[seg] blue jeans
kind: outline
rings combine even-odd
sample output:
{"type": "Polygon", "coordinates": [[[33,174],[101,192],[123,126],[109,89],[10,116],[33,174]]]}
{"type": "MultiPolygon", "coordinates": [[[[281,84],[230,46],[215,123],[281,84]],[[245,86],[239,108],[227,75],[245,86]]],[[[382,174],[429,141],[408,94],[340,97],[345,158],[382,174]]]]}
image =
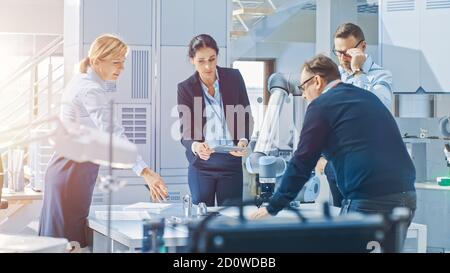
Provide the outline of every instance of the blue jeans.
{"type": "Polygon", "coordinates": [[[365,214],[380,214],[385,217],[387,225],[384,242],[381,245],[384,252],[392,252],[401,251],[403,247],[403,244],[406,238],[406,232],[414,216],[416,208],[416,195],[415,191],[408,191],[399,193],[375,197],[370,199],[345,199],[342,201],[341,214],[352,212],[359,212],[365,214]],[[407,207],[410,211],[410,215],[406,222],[406,230],[400,230],[388,220],[394,208],[398,207],[407,207]],[[397,244],[402,248],[398,249],[397,244]]]}

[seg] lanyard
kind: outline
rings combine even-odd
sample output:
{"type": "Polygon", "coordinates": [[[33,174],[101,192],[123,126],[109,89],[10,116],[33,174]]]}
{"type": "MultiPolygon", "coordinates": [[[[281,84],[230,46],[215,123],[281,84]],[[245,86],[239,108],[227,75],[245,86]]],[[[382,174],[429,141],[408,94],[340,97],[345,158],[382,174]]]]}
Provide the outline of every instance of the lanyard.
{"type": "MultiPolygon", "coordinates": [[[[214,113],[220,121],[221,123],[222,131],[222,135],[220,141],[222,145],[222,139],[226,139],[226,123],[225,121],[223,107],[222,102],[222,98],[220,97],[219,105],[221,113],[220,116],[213,105],[213,101],[209,98],[207,94],[204,94],[205,99],[207,100],[212,109],[214,113]]],[[[216,92],[218,92],[217,89],[216,92]]]]}

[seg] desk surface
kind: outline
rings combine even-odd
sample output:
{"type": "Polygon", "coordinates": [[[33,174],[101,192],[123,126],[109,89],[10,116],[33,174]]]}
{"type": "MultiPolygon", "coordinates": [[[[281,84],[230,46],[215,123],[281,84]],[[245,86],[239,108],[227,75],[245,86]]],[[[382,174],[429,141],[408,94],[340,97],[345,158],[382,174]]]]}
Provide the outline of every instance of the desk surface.
{"type": "Polygon", "coordinates": [[[56,238],[39,236],[19,235],[14,235],[0,234],[0,254],[5,252],[10,253],[62,253],[67,252],[66,248],[68,243],[67,239],[61,238],[56,238]]]}
{"type": "MultiPolygon", "coordinates": [[[[142,246],[143,232],[143,221],[137,220],[131,220],[117,221],[111,221],[111,238],[116,241],[131,248],[139,248],[142,246]]],[[[183,246],[187,244],[188,230],[186,226],[182,225],[174,226],[166,226],[164,233],[164,238],[166,246],[183,246]]],[[[107,221],[96,218],[95,211],[106,211],[108,206],[91,206],[90,213],[88,219],[88,227],[104,235],[107,235],[107,221]]],[[[183,213],[182,204],[176,203],[170,207],[162,211],[161,214],[151,214],[150,212],[151,217],[159,218],[164,217],[168,218],[172,216],[177,217],[180,219],[185,219],[183,213]]],[[[301,204],[301,213],[308,218],[314,218],[323,216],[321,204],[301,204]]],[[[231,217],[238,217],[239,213],[238,208],[234,207],[221,211],[221,214],[231,217]]],[[[287,211],[282,211],[275,217],[287,219],[288,218],[297,219],[297,217],[294,213],[287,211]]],[[[258,208],[255,207],[245,207],[244,213],[247,217],[258,208]]],[[[112,211],[122,211],[128,205],[112,205],[112,211]]],[[[331,213],[338,216],[339,208],[331,207],[331,213]]],[[[209,207],[208,211],[218,210],[218,207],[209,207]]],[[[196,209],[195,205],[193,209],[194,215],[193,220],[198,219],[195,215],[196,209]]]]}
{"type": "Polygon", "coordinates": [[[416,189],[420,189],[435,190],[439,190],[450,191],[450,186],[441,186],[436,182],[416,182],[415,185],[416,189]]]}
{"type": "MultiPolygon", "coordinates": [[[[130,248],[131,251],[136,251],[142,247],[143,231],[143,221],[111,221],[111,238],[116,241],[130,248]]],[[[187,245],[188,239],[188,228],[182,224],[175,227],[171,226],[166,226],[164,233],[165,246],[169,247],[178,246],[183,246],[187,245]]],[[[107,221],[103,220],[97,219],[95,215],[95,211],[106,211],[108,206],[91,206],[90,213],[88,220],[88,226],[95,231],[106,236],[107,232],[107,221]]],[[[420,242],[420,251],[426,252],[426,226],[412,223],[408,231],[408,238],[413,237],[417,237],[420,242]]],[[[322,204],[302,204],[300,210],[305,217],[310,219],[323,217],[322,204]]],[[[174,204],[160,213],[162,214],[149,214],[153,217],[157,218],[174,216],[184,220],[182,204],[174,204]]],[[[221,214],[230,217],[238,217],[239,213],[238,209],[234,207],[221,211],[221,214]]],[[[297,216],[291,212],[283,210],[275,217],[284,219],[289,218],[297,220],[297,216]]],[[[244,213],[247,217],[258,208],[255,207],[245,207],[244,213]]],[[[123,211],[127,205],[112,205],[112,211],[123,211]]],[[[336,207],[330,207],[330,211],[333,216],[338,216],[340,209],[336,207]]],[[[208,211],[218,210],[218,207],[209,207],[208,211]]],[[[193,219],[199,219],[194,216],[193,219]]]]}
{"type": "MultiPolygon", "coordinates": [[[[142,246],[143,232],[143,221],[139,220],[115,220],[111,222],[111,238],[116,241],[131,248],[139,248],[142,246]]],[[[164,239],[167,246],[185,245],[188,234],[187,227],[181,225],[176,227],[166,226],[164,230],[164,239]]],[[[102,205],[100,206],[91,206],[88,221],[88,227],[104,235],[107,235],[107,221],[99,219],[95,216],[95,211],[107,211],[107,205],[102,205]]],[[[182,204],[172,204],[174,205],[166,209],[160,214],[155,214],[149,213],[152,218],[158,218],[174,216],[177,217],[183,217],[182,204]]],[[[114,211],[123,211],[127,205],[114,205],[110,208],[114,211]]]]}
{"type": "Polygon", "coordinates": [[[30,188],[25,187],[27,188],[22,192],[18,192],[12,193],[6,188],[3,189],[2,194],[2,198],[8,200],[8,201],[21,200],[42,200],[43,198],[43,192],[37,192],[30,188]]]}

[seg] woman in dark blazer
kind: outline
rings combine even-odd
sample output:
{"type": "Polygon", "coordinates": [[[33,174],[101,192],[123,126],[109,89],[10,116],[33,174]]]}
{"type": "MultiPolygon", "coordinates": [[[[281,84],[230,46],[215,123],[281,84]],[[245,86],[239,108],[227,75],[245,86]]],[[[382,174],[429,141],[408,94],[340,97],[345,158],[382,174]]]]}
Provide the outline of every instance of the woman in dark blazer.
{"type": "Polygon", "coordinates": [[[217,60],[219,50],[216,42],[210,35],[202,34],[192,38],[189,47],[189,57],[196,70],[192,76],[178,84],[178,109],[180,117],[182,137],[181,141],[186,149],[186,156],[189,162],[188,181],[194,204],[204,202],[209,206],[214,206],[217,197],[217,205],[235,204],[242,201],[243,186],[242,157],[246,155],[246,150],[242,151],[219,152],[214,150],[218,146],[237,146],[246,148],[253,129],[253,119],[251,114],[250,105],[244,81],[239,71],[235,69],[218,67],[217,60]]]}

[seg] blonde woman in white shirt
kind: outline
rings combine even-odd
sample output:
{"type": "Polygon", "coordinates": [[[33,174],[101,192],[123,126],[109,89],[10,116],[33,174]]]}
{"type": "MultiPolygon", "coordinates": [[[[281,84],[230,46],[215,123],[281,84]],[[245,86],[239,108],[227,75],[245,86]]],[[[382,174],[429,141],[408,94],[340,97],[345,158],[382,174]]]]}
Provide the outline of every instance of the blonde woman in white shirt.
{"type": "MultiPolygon", "coordinates": [[[[40,222],[39,234],[43,236],[60,237],[66,238],[70,241],[78,241],[82,247],[86,247],[86,220],[88,216],[95,184],[98,174],[99,166],[91,162],[78,163],[58,155],[54,154],[48,165],[45,177],[45,193],[40,222]]],[[[108,99],[106,95],[106,81],[116,81],[124,69],[124,64],[129,50],[127,45],[117,37],[109,34],[105,34],[98,37],[92,44],[89,52],[89,56],[80,63],[80,74],[76,75],[67,86],[62,98],[61,118],[63,122],[77,120],[83,125],[97,128],[105,132],[110,132],[110,108],[108,99]]],[[[167,198],[167,188],[161,176],[149,168],[139,155],[133,168],[136,174],[143,177],[150,189],[152,201],[161,201],[167,198]]],[[[126,138],[124,130],[119,124],[115,123],[112,128],[115,135],[126,138]]]]}

